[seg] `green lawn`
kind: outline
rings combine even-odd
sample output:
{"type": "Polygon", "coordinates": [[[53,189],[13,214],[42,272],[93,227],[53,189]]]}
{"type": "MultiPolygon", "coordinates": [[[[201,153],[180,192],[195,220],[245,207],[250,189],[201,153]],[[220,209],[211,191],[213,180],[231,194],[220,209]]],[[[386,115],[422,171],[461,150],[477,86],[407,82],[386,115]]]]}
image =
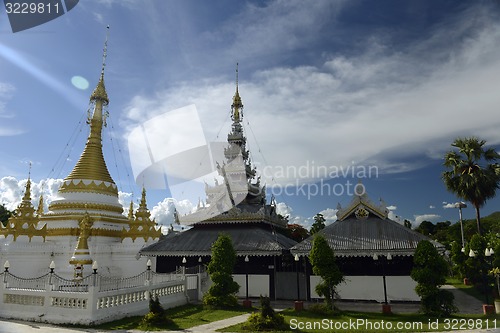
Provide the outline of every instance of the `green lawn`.
{"type": "MultiPolygon", "coordinates": [[[[324,315],[308,312],[310,311],[295,312],[294,310],[288,309],[280,313],[285,316],[285,320],[290,326],[290,330],[285,332],[330,332],[355,333],[364,332],[368,333],[393,332],[421,332],[440,331],[465,329],[488,328],[500,328],[500,316],[487,317],[480,315],[467,315],[453,316],[449,318],[429,318],[419,314],[402,314],[384,315],[380,313],[348,312],[343,312],[333,315],[324,315]]],[[[220,332],[245,332],[240,324],[220,330],[220,332]]]]}
{"type": "MultiPolygon", "coordinates": [[[[240,308],[232,310],[212,310],[204,309],[202,305],[195,305],[190,304],[166,310],[168,317],[173,320],[174,324],[159,328],[158,330],[170,329],[171,330],[181,330],[191,328],[191,327],[201,325],[235,316],[249,312],[250,310],[244,308],[240,308]]],[[[95,329],[116,330],[123,330],[140,329],[141,316],[134,316],[103,324],[94,326],[95,329]]]]}

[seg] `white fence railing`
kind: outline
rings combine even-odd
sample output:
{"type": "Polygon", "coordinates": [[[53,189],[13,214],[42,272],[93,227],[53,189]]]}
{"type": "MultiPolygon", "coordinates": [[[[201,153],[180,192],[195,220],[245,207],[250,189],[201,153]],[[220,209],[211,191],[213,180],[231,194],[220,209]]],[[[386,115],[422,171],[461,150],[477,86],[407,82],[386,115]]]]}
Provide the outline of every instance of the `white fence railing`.
{"type": "Polygon", "coordinates": [[[82,278],[72,279],[65,279],[53,272],[34,278],[25,278],[14,275],[7,271],[0,274],[0,317],[55,323],[92,324],[118,319],[126,316],[144,314],[149,310],[148,301],[150,297],[158,297],[165,308],[173,307],[187,303],[186,275],[176,273],[160,274],[147,270],[135,276],[124,278],[113,278],[94,273],[82,278]]]}

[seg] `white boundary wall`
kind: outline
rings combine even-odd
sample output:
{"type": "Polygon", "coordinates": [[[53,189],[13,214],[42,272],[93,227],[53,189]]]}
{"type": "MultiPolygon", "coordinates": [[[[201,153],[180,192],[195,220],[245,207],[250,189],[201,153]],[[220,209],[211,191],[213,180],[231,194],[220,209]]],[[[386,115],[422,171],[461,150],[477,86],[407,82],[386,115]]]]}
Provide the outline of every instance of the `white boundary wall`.
{"type": "MultiPolygon", "coordinates": [[[[337,290],[341,299],[350,300],[374,300],[380,302],[384,301],[383,276],[345,276],[345,282],[340,284],[337,290]]],[[[386,276],[387,297],[389,301],[420,301],[420,297],[416,294],[415,290],[416,282],[409,276],[386,276]]],[[[315,291],[315,288],[321,279],[319,276],[310,276],[310,292],[311,298],[320,298],[315,291]]]]}
{"type": "MultiPolygon", "coordinates": [[[[270,280],[269,275],[265,275],[249,274],[248,277],[248,291],[249,297],[253,298],[263,296],[269,296],[270,294],[269,285],[270,287],[270,280]]],[[[238,283],[240,286],[239,292],[237,293],[237,297],[243,298],[246,297],[246,275],[235,274],[233,277],[234,281],[238,283]]]]}
{"type": "Polygon", "coordinates": [[[141,315],[149,312],[149,297],[155,296],[159,298],[163,307],[168,308],[182,305],[187,303],[186,290],[186,280],[184,274],[158,274],[150,271],[146,271],[134,277],[114,279],[97,275],[90,275],[79,281],[62,279],[55,274],[47,274],[38,278],[26,279],[5,272],[0,274],[0,317],[40,322],[80,324],[86,325],[95,324],[118,319],[132,315],[141,315]]]}

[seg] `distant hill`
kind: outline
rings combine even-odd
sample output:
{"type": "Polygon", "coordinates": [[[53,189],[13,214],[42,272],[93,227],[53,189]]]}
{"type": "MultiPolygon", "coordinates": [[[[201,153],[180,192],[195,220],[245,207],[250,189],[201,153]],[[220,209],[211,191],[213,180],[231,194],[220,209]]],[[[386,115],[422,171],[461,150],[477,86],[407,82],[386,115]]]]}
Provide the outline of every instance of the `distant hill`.
{"type": "Polygon", "coordinates": [[[500,221],[500,211],[498,211],[491,213],[491,214],[481,218],[482,221],[485,220],[500,221]]]}
{"type": "MultiPolygon", "coordinates": [[[[483,229],[487,232],[500,233],[500,211],[497,211],[485,216],[481,216],[481,224],[483,229]]],[[[471,219],[464,220],[464,225],[466,229],[470,228],[474,229],[476,226],[476,219],[475,218],[471,219]]]]}

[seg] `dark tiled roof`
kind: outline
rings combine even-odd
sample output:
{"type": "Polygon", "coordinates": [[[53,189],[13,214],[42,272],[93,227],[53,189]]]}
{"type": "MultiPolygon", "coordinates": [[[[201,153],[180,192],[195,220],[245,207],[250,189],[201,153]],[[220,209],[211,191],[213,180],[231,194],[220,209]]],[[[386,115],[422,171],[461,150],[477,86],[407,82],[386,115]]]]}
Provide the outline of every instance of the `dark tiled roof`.
{"type": "MultiPolygon", "coordinates": [[[[383,255],[390,253],[393,255],[413,255],[419,241],[424,240],[429,240],[440,250],[444,250],[444,246],[432,240],[425,236],[389,219],[382,219],[375,216],[371,216],[364,220],[359,220],[352,216],[344,220],[335,222],[319,232],[324,235],[336,256],[373,256],[373,254],[383,255]]],[[[307,255],[311,249],[313,237],[310,237],[292,248],[291,253],[296,254],[307,255]]]]}
{"type": "Polygon", "coordinates": [[[200,227],[196,227],[180,233],[175,234],[145,248],[140,251],[141,255],[156,256],[199,256],[211,254],[211,247],[220,233],[226,233],[231,237],[234,247],[238,255],[258,255],[262,256],[277,255],[297,244],[295,241],[279,233],[274,232],[270,229],[252,225],[246,226],[240,225],[237,227],[219,225],[221,226],[208,228],[200,227]]]}

